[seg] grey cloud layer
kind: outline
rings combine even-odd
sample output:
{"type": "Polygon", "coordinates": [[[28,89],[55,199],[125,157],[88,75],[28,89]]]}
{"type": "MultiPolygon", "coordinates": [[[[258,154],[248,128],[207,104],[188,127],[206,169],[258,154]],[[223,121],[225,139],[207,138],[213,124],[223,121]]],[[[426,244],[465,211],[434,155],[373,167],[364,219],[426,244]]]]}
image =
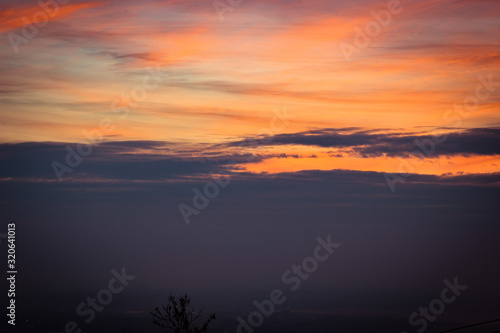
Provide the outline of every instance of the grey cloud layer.
{"type": "MultiPolygon", "coordinates": [[[[271,145],[300,145],[330,148],[341,148],[352,149],[352,151],[365,157],[373,157],[385,155],[393,157],[398,156],[408,156],[418,149],[417,143],[425,140],[432,139],[432,135],[422,135],[407,134],[377,133],[373,131],[365,131],[361,129],[345,128],[334,129],[332,128],[296,133],[275,135],[273,139],[271,145]]],[[[461,131],[457,131],[447,134],[446,141],[437,145],[436,150],[430,157],[437,157],[441,155],[500,155],[500,128],[476,128],[461,131]]],[[[229,145],[234,146],[240,145],[241,141],[229,145]]]]}

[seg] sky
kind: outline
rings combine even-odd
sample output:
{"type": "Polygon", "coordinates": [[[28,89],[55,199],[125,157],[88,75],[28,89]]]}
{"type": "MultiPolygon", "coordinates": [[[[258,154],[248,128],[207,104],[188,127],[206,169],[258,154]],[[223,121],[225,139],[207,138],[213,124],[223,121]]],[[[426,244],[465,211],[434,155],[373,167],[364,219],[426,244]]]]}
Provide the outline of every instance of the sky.
{"type": "MultiPolygon", "coordinates": [[[[124,267],[137,277],[116,299],[102,315],[130,313],[146,315],[170,291],[188,291],[217,311],[252,313],[252,301],[276,288],[289,288],[281,279],[283,273],[312,254],[319,236],[342,245],[333,253],[276,312],[317,313],[367,320],[390,317],[397,331],[417,331],[418,326],[408,324],[408,316],[440,294],[444,279],[462,281],[470,287],[441,316],[429,332],[494,319],[498,296],[499,222],[500,140],[500,4],[494,0],[327,1],[323,0],[106,1],[49,0],[40,2],[3,0],[0,5],[0,221],[18,223],[20,298],[29,304],[40,304],[51,294],[55,301],[46,307],[47,314],[71,313],[47,324],[51,328],[30,327],[30,331],[63,331],[65,320],[80,319],[73,313],[80,300],[106,286],[112,270],[124,267]],[[235,303],[229,295],[240,295],[235,303]]],[[[19,321],[30,320],[33,311],[19,307],[19,321]]],[[[227,330],[237,331],[238,322],[231,314],[227,330]]],[[[387,326],[371,323],[374,331],[387,332],[387,326]]],[[[346,332],[364,331],[346,323],[346,332]]]]}

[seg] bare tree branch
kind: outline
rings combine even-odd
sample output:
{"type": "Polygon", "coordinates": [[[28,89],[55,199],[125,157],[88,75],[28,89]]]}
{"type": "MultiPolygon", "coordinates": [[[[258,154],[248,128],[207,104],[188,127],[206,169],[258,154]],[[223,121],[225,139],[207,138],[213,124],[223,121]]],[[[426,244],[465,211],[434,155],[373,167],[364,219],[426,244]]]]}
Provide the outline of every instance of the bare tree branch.
{"type": "Polygon", "coordinates": [[[171,333],[202,333],[206,331],[210,322],[216,319],[215,314],[211,314],[201,326],[195,326],[195,322],[202,318],[203,307],[200,311],[196,311],[194,308],[190,307],[190,297],[186,294],[177,297],[171,294],[170,294],[168,298],[169,303],[160,307],[156,307],[151,313],[154,324],[165,329],[166,332],[171,333]]]}

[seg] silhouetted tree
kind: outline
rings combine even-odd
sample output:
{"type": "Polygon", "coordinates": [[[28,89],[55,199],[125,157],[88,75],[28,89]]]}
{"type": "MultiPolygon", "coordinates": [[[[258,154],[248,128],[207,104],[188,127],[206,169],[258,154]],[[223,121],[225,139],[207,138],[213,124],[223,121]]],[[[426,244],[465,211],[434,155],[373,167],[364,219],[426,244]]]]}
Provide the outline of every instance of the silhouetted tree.
{"type": "Polygon", "coordinates": [[[194,326],[196,320],[201,319],[202,309],[198,311],[190,307],[190,297],[186,294],[177,297],[174,295],[170,294],[168,299],[170,303],[155,308],[151,313],[153,319],[153,323],[163,328],[168,332],[179,333],[199,333],[206,332],[208,325],[211,321],[216,319],[215,314],[211,314],[201,326],[194,326]]]}

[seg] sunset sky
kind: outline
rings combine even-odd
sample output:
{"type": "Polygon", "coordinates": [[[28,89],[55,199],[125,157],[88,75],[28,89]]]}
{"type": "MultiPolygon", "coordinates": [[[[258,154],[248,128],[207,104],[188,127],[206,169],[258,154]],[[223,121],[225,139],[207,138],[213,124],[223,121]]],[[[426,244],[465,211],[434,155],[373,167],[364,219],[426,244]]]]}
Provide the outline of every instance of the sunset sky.
{"type": "MultiPolygon", "coordinates": [[[[448,149],[447,145],[457,145],[473,134],[478,139],[498,139],[500,91],[499,6],[495,1],[404,1],[390,14],[387,2],[362,0],[348,3],[329,1],[244,1],[219,15],[211,3],[190,1],[89,1],[72,1],[48,12],[48,22],[39,26],[31,39],[24,38],[22,16],[36,23],[42,7],[31,2],[2,2],[0,24],[4,40],[0,49],[2,84],[0,139],[3,143],[36,142],[79,142],[86,139],[82,131],[98,129],[101,119],[108,119],[114,129],[103,132],[105,141],[153,141],[179,143],[192,147],[206,145],[201,155],[221,153],[225,148],[217,146],[261,134],[294,134],[296,138],[285,144],[245,147],[240,152],[261,154],[264,160],[243,167],[250,172],[271,172],[338,169],[397,172],[402,158],[418,147],[412,144],[417,135],[428,139],[433,133],[452,132],[456,140],[436,149],[414,172],[423,174],[490,173],[498,171],[498,151],[448,149]],[[369,137],[343,145],[334,139],[330,143],[304,142],[304,136],[314,135],[314,130],[327,130],[323,137],[362,134],[369,137]],[[290,122],[269,132],[274,110],[284,110],[291,115],[290,122]],[[477,85],[488,81],[497,83],[478,89],[482,99],[474,101],[477,85]],[[142,89],[144,78],[153,74],[147,89],[142,89]],[[373,147],[372,153],[363,154],[358,148],[373,147]],[[117,110],[129,106],[126,118],[117,110]],[[295,161],[274,155],[299,156],[295,161]],[[399,145],[391,141],[395,138],[407,143],[399,145]],[[382,23],[374,25],[376,15],[382,23]],[[383,145],[388,149],[379,149],[373,145],[383,145]]],[[[29,28],[25,26],[26,36],[31,37],[29,28]]]]}
{"type": "Polygon", "coordinates": [[[495,0],[351,0],[245,0],[45,1],[3,0],[0,4],[0,172],[2,218],[19,220],[24,228],[26,257],[39,250],[48,261],[26,260],[26,271],[36,275],[46,266],[62,276],[61,288],[97,288],[111,268],[127,265],[144,274],[138,288],[210,289],[248,286],[268,288],[292,260],[300,260],[321,233],[337,233],[346,253],[336,264],[343,268],[342,276],[332,283],[328,274],[318,279],[317,290],[410,290],[413,295],[438,288],[443,278],[461,273],[484,292],[498,274],[489,273],[489,260],[498,262],[498,247],[490,236],[498,232],[500,173],[500,3],[495,0]],[[193,189],[231,174],[230,185],[186,223],[180,204],[192,205],[193,189]],[[397,272],[396,265],[407,267],[400,278],[387,279],[363,254],[363,243],[370,244],[389,270],[397,272]],[[185,272],[157,269],[164,260],[181,268],[186,261],[193,264],[185,272]],[[471,244],[482,244],[473,255],[460,246],[472,234],[471,244]],[[205,272],[208,268],[216,272],[201,281],[193,278],[193,272],[205,272]],[[149,253],[168,249],[176,254],[159,259],[149,253]],[[256,268],[249,273],[241,258],[250,258],[256,268]],[[276,238],[295,250],[279,252],[276,238]],[[348,273],[354,260],[367,265],[348,273]],[[70,276],[71,267],[87,271],[80,276],[70,276]],[[417,256],[422,243],[429,242],[424,256],[417,256]],[[89,237],[96,243],[86,251],[89,237]],[[115,250],[107,250],[114,236],[115,250]],[[189,248],[190,239],[200,241],[189,248]],[[458,251],[465,262],[458,263],[458,251]]]}

